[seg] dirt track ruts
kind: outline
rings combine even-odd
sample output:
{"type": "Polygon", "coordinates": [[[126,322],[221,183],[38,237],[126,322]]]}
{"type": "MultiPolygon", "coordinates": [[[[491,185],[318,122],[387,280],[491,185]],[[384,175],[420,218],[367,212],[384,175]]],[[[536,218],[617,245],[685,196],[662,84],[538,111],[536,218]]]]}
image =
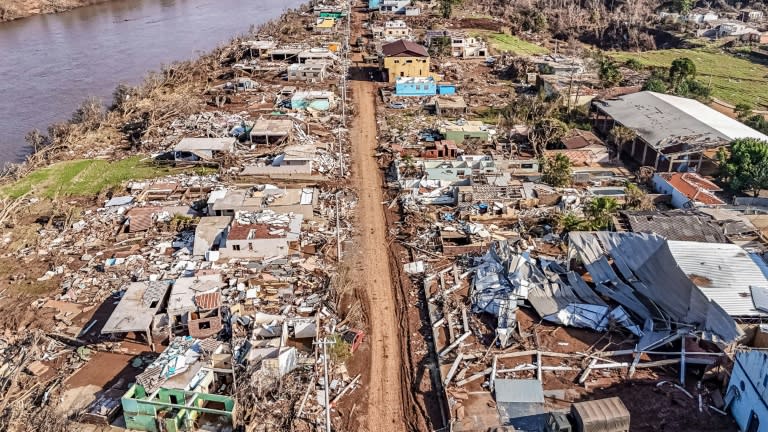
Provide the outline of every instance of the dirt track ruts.
{"type": "Polygon", "coordinates": [[[359,283],[366,298],[370,331],[369,340],[371,348],[370,353],[368,412],[368,431],[390,432],[407,430],[403,411],[402,388],[403,384],[402,369],[404,362],[402,357],[401,334],[395,309],[397,302],[389,265],[389,250],[386,238],[387,229],[384,215],[381,173],[374,157],[377,140],[376,136],[375,85],[369,82],[352,80],[350,84],[357,115],[352,119],[351,137],[352,153],[352,181],[359,195],[358,214],[359,246],[362,260],[359,283]]]}

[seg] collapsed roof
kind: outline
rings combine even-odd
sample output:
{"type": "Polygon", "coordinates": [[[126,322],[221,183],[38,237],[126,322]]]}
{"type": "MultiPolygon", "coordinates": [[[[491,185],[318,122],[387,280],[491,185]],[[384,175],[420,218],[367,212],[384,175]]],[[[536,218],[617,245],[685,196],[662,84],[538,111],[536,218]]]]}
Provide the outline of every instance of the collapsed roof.
{"type": "Polygon", "coordinates": [[[753,307],[753,298],[748,294],[752,285],[768,286],[768,281],[747,253],[736,245],[669,241],[658,235],[640,233],[570,232],[569,237],[571,257],[578,257],[592,278],[596,291],[620,304],[633,314],[645,321],[651,320],[657,328],[671,329],[673,325],[687,325],[707,339],[727,343],[735,341],[744,334],[731,316],[759,317],[765,315],[753,307]],[[742,272],[750,277],[742,280],[742,272]]]}

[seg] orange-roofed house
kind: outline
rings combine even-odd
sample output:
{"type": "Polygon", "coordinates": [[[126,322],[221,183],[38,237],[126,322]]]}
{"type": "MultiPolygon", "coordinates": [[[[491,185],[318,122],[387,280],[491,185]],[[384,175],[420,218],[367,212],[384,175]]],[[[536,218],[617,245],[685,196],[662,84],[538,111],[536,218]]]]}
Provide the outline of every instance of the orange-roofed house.
{"type": "Polygon", "coordinates": [[[723,191],[720,187],[696,173],[676,173],[655,173],[652,180],[656,192],[671,195],[671,202],[673,207],[684,209],[705,206],[703,207],[721,206],[727,204],[716,196],[715,192],[723,191]]]}

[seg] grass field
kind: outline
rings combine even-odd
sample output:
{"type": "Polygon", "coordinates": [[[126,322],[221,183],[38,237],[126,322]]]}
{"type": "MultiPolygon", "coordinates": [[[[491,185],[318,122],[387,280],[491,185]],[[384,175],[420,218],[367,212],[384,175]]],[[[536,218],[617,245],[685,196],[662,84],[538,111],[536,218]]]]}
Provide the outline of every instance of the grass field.
{"type": "Polygon", "coordinates": [[[681,57],[688,57],[696,64],[697,72],[697,79],[705,85],[711,84],[712,96],[733,104],[742,103],[748,103],[755,106],[768,104],[768,67],[730,54],[712,50],[695,49],[689,50],[677,49],[635,53],[624,52],[609,54],[618,60],[625,60],[631,58],[636,58],[646,66],[669,67],[672,61],[681,57]]]}
{"type": "Polygon", "coordinates": [[[162,167],[142,162],[140,156],[137,156],[114,162],[102,160],[80,160],[57,163],[45,168],[33,172],[15,183],[0,187],[0,196],[15,198],[23,195],[31,191],[38,197],[52,198],[66,196],[86,196],[95,195],[106,189],[120,184],[129,180],[137,180],[157,177],[179,171],[168,167],[162,167]]]}
{"type": "Polygon", "coordinates": [[[487,31],[477,30],[472,34],[484,38],[490,46],[499,51],[509,51],[516,54],[523,55],[529,55],[544,54],[550,51],[545,48],[523,40],[515,36],[487,31]]]}

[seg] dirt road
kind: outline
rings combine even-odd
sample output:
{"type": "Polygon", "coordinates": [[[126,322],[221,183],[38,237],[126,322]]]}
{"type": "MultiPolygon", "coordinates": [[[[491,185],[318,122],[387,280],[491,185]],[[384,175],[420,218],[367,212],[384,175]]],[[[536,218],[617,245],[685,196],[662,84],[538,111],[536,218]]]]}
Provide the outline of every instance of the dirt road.
{"type": "Polygon", "coordinates": [[[401,374],[404,363],[401,354],[401,334],[395,311],[396,303],[395,291],[390,273],[388,245],[386,241],[386,227],[382,203],[383,197],[380,171],[374,158],[376,143],[375,84],[363,81],[351,81],[350,85],[357,115],[351,120],[352,168],[353,183],[359,195],[358,218],[360,265],[358,269],[358,282],[366,298],[370,330],[371,358],[368,385],[369,389],[368,404],[368,431],[390,432],[407,430],[404,420],[402,393],[403,380],[401,374]]]}

